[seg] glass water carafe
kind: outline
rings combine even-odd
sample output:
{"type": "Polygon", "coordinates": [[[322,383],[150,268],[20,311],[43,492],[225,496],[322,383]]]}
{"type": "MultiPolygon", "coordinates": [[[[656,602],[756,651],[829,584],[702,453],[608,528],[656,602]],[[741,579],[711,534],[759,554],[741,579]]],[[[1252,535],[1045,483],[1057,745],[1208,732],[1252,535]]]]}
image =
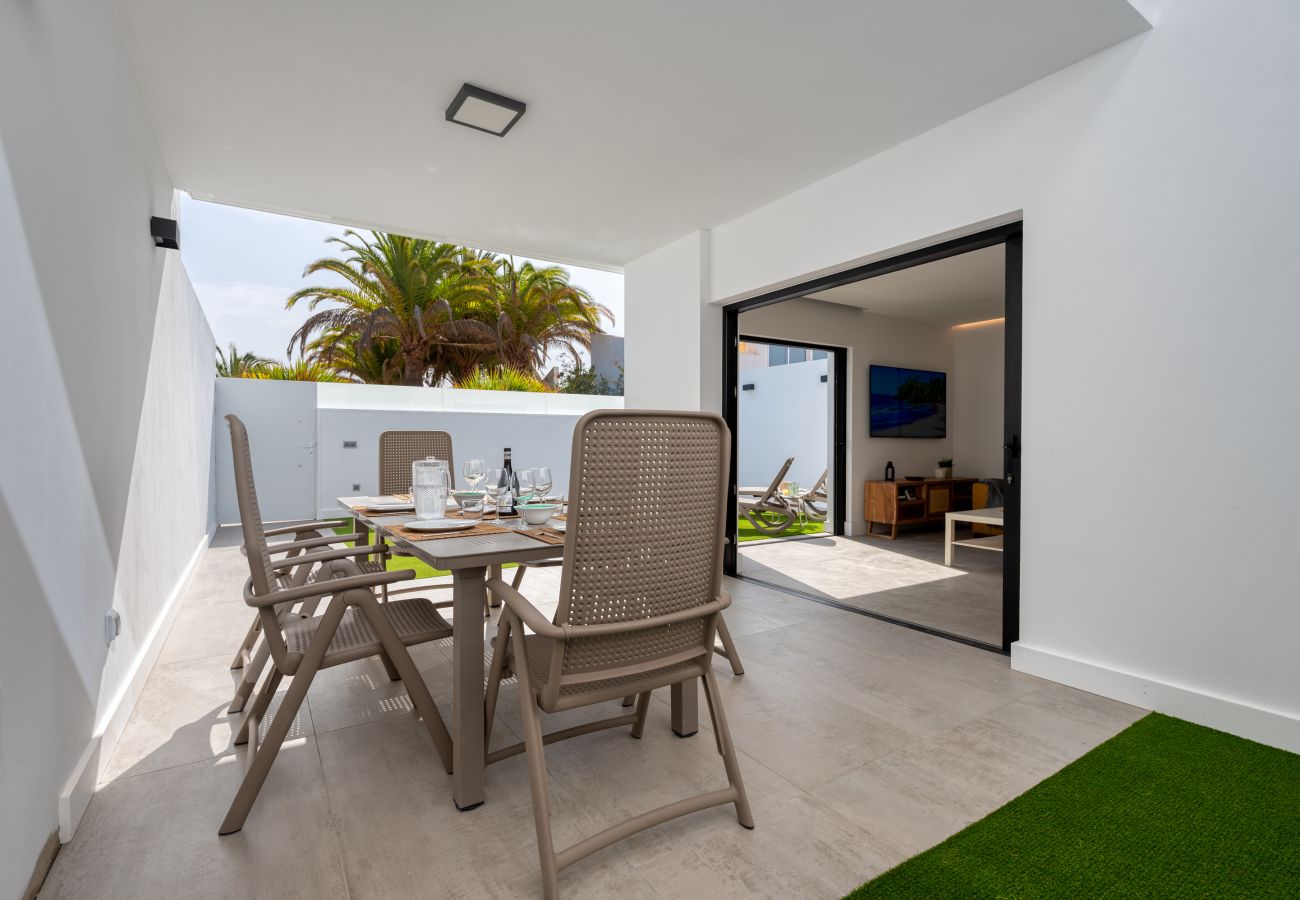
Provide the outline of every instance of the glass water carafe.
{"type": "Polygon", "coordinates": [[[415,507],[416,518],[420,520],[445,518],[449,492],[451,485],[449,466],[447,461],[430,457],[412,462],[412,497],[415,507]]]}

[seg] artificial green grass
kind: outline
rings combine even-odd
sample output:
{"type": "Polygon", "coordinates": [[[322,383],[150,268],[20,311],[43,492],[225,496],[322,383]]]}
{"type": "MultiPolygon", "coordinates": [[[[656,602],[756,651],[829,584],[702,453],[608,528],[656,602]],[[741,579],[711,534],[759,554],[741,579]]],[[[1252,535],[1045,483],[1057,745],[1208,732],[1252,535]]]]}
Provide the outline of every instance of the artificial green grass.
{"type": "Polygon", "coordinates": [[[801,525],[797,521],[778,535],[767,535],[757,531],[749,520],[744,516],[739,516],[738,521],[738,541],[743,542],[770,539],[774,537],[785,537],[810,534],[821,534],[825,532],[825,523],[809,521],[801,525]]]}
{"type": "Polygon", "coordinates": [[[1163,715],[1151,714],[1014,800],[940,844],[872,880],[849,895],[849,900],[872,898],[1042,898],[1113,897],[1300,898],[1300,756],[1163,715]]]}

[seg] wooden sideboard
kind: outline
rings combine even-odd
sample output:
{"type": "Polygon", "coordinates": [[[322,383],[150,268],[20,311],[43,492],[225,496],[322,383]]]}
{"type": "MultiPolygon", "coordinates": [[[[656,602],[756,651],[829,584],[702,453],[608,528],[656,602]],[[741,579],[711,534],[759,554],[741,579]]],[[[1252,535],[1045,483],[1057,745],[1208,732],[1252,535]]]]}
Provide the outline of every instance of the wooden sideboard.
{"type": "Polygon", "coordinates": [[[949,479],[926,479],[922,481],[868,481],[865,485],[865,515],[868,535],[896,539],[899,525],[943,524],[946,512],[972,509],[972,489],[978,478],[953,478],[949,479]],[[888,533],[876,533],[876,526],[888,526],[888,533]]]}

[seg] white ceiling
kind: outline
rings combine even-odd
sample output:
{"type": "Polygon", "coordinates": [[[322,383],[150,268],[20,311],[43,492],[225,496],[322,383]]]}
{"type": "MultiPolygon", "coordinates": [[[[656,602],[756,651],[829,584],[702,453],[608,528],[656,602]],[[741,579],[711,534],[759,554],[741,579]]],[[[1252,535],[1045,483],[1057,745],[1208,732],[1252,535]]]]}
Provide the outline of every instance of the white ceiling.
{"type": "Polygon", "coordinates": [[[954,325],[1003,317],[1005,310],[1004,282],[1005,248],[1001,245],[986,248],[808,295],[812,299],[862,308],[876,314],[943,325],[954,325]]]}
{"type": "Polygon", "coordinates": [[[718,225],[1148,28],[1126,0],[805,0],[801,4],[664,0],[656,3],[386,0],[372,3],[338,0],[114,0],[123,33],[173,181],[196,197],[427,236],[570,262],[616,267],[697,228],[718,225]],[[445,122],[444,110],[464,81],[525,101],[529,110],[504,139],[445,122]]]}

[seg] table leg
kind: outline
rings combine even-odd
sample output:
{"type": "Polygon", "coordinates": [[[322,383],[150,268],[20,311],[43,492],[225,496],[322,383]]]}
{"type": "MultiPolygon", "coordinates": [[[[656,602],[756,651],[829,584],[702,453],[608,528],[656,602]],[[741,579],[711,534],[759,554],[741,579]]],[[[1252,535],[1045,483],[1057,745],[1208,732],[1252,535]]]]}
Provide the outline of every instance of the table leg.
{"type": "Polygon", "coordinates": [[[673,731],[680,737],[688,737],[698,732],[698,679],[693,678],[687,681],[675,684],[671,686],[671,721],[673,731]]]}
{"type": "Polygon", "coordinates": [[[953,551],[953,543],[955,536],[955,520],[950,516],[945,516],[944,566],[952,567],[953,551]]]}
{"type": "MultiPolygon", "coordinates": [[[[490,571],[489,578],[494,579],[502,579],[502,566],[498,564],[490,567],[490,571]]],[[[502,604],[501,599],[489,592],[489,603],[491,608],[499,608],[502,604]]]]}
{"type": "Polygon", "coordinates": [[[484,710],[484,636],[485,568],[453,570],[453,694],[452,726],[453,752],[453,799],[458,809],[465,812],[484,803],[485,733],[484,710]]]}

